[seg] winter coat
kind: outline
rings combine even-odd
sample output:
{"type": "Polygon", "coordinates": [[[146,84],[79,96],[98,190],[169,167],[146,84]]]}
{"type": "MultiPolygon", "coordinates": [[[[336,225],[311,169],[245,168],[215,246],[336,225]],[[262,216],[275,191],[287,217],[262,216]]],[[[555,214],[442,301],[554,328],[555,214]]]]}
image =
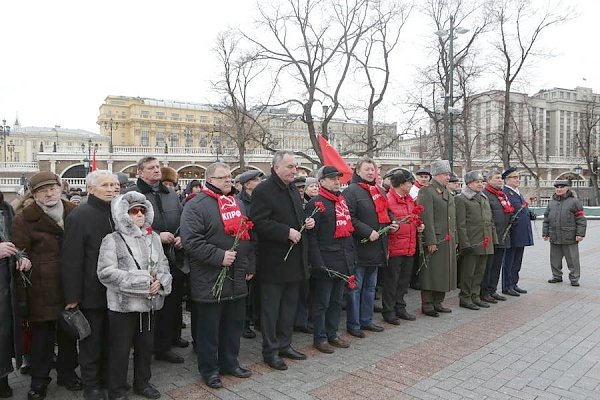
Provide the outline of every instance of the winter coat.
{"type": "Polygon", "coordinates": [[[111,203],[112,216],[115,223],[115,232],[104,237],[101,246],[97,266],[97,272],[99,280],[107,289],[107,305],[109,310],[122,313],[135,312],[147,312],[153,310],[160,310],[163,306],[165,296],[171,293],[172,285],[172,277],[169,271],[168,261],[163,251],[159,235],[152,230],[151,226],[154,216],[152,205],[142,194],[135,192],[128,192],[114,198],[111,203]],[[129,204],[135,201],[145,203],[147,211],[145,224],[141,229],[133,223],[128,214],[129,204]],[[161,284],[161,288],[155,296],[150,296],[149,291],[153,274],[161,284]]]}
{"type": "Polygon", "coordinates": [[[348,275],[354,271],[355,261],[355,254],[354,243],[352,235],[342,238],[334,238],[336,227],[336,214],[334,202],[319,195],[317,195],[308,202],[305,209],[306,215],[310,216],[315,208],[315,202],[322,202],[325,207],[325,212],[316,212],[313,217],[315,220],[315,226],[312,230],[308,231],[310,263],[312,267],[311,272],[312,276],[319,278],[330,278],[328,273],[318,268],[323,267],[348,275]]]}
{"type": "MultiPolygon", "coordinates": [[[[372,242],[360,243],[361,240],[369,237],[372,231],[377,231],[386,226],[388,224],[380,224],[378,218],[375,206],[370,193],[362,187],[357,184],[364,181],[355,174],[352,179],[351,184],[342,192],[345,198],[352,218],[352,222],[355,229],[353,235],[357,257],[357,265],[362,266],[373,266],[382,267],[387,265],[388,241],[386,236],[372,242]]],[[[381,195],[385,198],[385,194],[384,189],[380,188],[381,195]]],[[[389,212],[390,220],[394,219],[393,213],[389,212]]]]}
{"type": "MultiPolygon", "coordinates": [[[[252,239],[250,243],[251,245],[251,249],[248,256],[249,258],[249,265],[254,266],[255,276],[258,272],[258,268],[256,264],[257,262],[258,240],[256,232],[253,230],[249,232],[252,239]]],[[[239,204],[243,204],[244,209],[246,215],[250,215],[252,198],[248,193],[243,190],[239,191],[235,196],[239,204]]]]}
{"type": "MultiPolygon", "coordinates": [[[[223,267],[222,264],[225,252],[233,246],[234,236],[225,233],[217,199],[204,193],[200,193],[186,204],[181,219],[181,236],[183,245],[190,262],[190,282],[191,296],[193,301],[204,303],[213,303],[220,300],[212,294],[212,289],[223,267]]],[[[249,240],[240,240],[236,252],[236,258],[234,262],[228,269],[228,279],[224,283],[220,301],[233,300],[247,296],[246,274],[255,274],[254,265],[249,263],[249,255],[253,248],[249,240]]],[[[246,215],[243,204],[238,202],[242,215],[246,215]]]]}
{"type": "Polygon", "coordinates": [[[503,242],[502,237],[506,231],[512,215],[511,213],[505,213],[501,204],[496,195],[493,194],[484,188],[482,193],[488,200],[491,210],[496,233],[497,241],[493,241],[496,248],[510,248],[510,230],[507,234],[503,242]]]}
{"type": "Polygon", "coordinates": [[[417,203],[424,206],[424,210],[421,216],[425,226],[423,234],[423,245],[426,246],[434,244],[438,247],[437,251],[428,255],[426,247],[424,256],[429,257],[427,266],[422,268],[419,274],[419,278],[422,290],[445,292],[455,289],[457,284],[456,253],[456,214],[454,198],[449,190],[434,179],[432,179],[431,184],[419,190],[417,203]],[[448,234],[450,240],[445,240],[448,234]]]}
{"type": "Polygon", "coordinates": [[[577,243],[576,236],[584,237],[586,233],[587,221],[584,215],[582,204],[573,194],[569,189],[564,196],[559,197],[554,194],[547,207],[544,213],[543,232],[543,236],[549,237],[550,242],[554,244],[573,244],[577,243]]]}
{"type": "MultiPolygon", "coordinates": [[[[20,278],[16,271],[16,263],[15,257],[8,257],[0,260],[0,369],[0,378],[4,377],[13,371],[13,364],[12,359],[14,356],[17,369],[21,367],[22,341],[21,322],[16,291],[16,282],[20,278]]],[[[0,202],[0,223],[3,223],[3,236],[0,241],[7,241],[10,237],[14,212],[11,206],[6,202],[0,202]]]]}
{"type": "Polygon", "coordinates": [[[507,185],[504,185],[503,189],[512,205],[515,209],[515,213],[512,215],[515,221],[510,231],[510,239],[511,237],[510,247],[520,247],[531,246],[534,244],[531,224],[530,213],[528,206],[522,207],[526,201],[521,195],[507,185]]]}
{"type": "MultiPolygon", "coordinates": [[[[403,256],[412,256],[416,253],[417,239],[417,221],[412,221],[401,224],[396,232],[390,232],[388,239],[388,253],[390,257],[403,256]]],[[[416,206],[416,201],[408,194],[401,197],[392,187],[387,195],[388,206],[390,210],[395,216],[394,220],[399,220],[413,213],[416,206]]]]}
{"type": "Polygon", "coordinates": [[[85,309],[107,309],[106,287],[100,283],[97,273],[97,267],[99,252],[103,238],[114,230],[114,225],[111,214],[110,202],[106,202],[90,194],[87,203],[76,207],[67,217],[65,223],[65,230],[63,238],[61,272],[63,293],[67,304],[78,303],[85,309]]]}
{"type": "Polygon", "coordinates": [[[259,280],[268,283],[278,283],[297,282],[308,279],[308,234],[306,230],[302,234],[301,241],[294,245],[286,261],[283,260],[292,242],[288,240],[290,228],[300,230],[306,218],[304,212],[300,195],[294,184],[285,185],[272,169],[270,177],[255,188],[252,195],[252,208],[250,214],[250,218],[255,224],[254,230],[258,237],[258,258],[257,263],[260,267],[259,280]]]}
{"type": "Polygon", "coordinates": [[[487,198],[480,193],[476,193],[465,187],[460,195],[455,197],[456,217],[456,222],[459,248],[461,252],[469,249],[470,255],[490,255],[494,253],[494,248],[493,243],[497,241],[495,227],[493,222],[491,209],[487,198]],[[484,242],[488,238],[489,242],[484,248],[484,242]]]}
{"type": "MultiPolygon", "coordinates": [[[[179,232],[180,219],[182,210],[182,205],[177,194],[174,190],[163,185],[163,182],[159,183],[156,191],[142,179],[138,178],[136,185],[127,190],[127,192],[136,191],[145,195],[147,200],[152,204],[155,216],[152,227],[159,236],[161,232],[167,231],[177,236],[179,232]]],[[[173,245],[167,244],[163,244],[163,250],[169,261],[169,264],[172,274],[176,274],[179,269],[183,267],[183,257],[179,254],[181,250],[176,250],[173,245]]]]}
{"type": "MultiPolygon", "coordinates": [[[[65,305],[60,275],[61,261],[61,248],[64,230],[34,202],[15,217],[13,225],[12,241],[18,249],[24,249],[32,265],[29,276],[31,285],[27,284],[24,288],[26,293],[29,313],[27,319],[32,322],[53,321],[58,318],[65,305]]],[[[63,221],[74,208],[78,207],[67,200],[61,200],[64,208],[63,221]]],[[[23,285],[22,280],[17,280],[18,284],[23,285]]]]}

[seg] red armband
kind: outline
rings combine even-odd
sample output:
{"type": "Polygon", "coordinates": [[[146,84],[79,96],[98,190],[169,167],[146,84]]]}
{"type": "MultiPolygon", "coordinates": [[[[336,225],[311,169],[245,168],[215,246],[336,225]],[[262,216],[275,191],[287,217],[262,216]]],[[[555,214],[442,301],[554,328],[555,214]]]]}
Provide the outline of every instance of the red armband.
{"type": "Polygon", "coordinates": [[[579,210],[575,212],[575,217],[585,217],[584,210],[579,210]]]}

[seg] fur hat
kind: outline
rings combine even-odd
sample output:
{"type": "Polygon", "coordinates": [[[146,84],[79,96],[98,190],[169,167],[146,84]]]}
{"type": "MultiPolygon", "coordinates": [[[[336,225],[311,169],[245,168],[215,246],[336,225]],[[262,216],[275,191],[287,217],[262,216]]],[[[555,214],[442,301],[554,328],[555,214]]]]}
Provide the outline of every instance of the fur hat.
{"type": "Polygon", "coordinates": [[[115,229],[122,233],[135,236],[140,236],[142,233],[141,229],[136,226],[128,215],[128,211],[132,208],[141,206],[146,208],[146,215],[144,229],[152,224],[154,217],[154,213],[152,205],[146,198],[145,195],[135,191],[132,191],[116,197],[111,201],[111,210],[113,219],[115,223],[115,229]]]}
{"type": "Polygon", "coordinates": [[[442,174],[448,174],[452,172],[449,161],[447,160],[436,160],[431,163],[431,165],[430,172],[432,176],[434,176],[442,174]]]}
{"type": "Polygon", "coordinates": [[[171,182],[175,185],[177,185],[178,181],[178,174],[176,170],[170,167],[164,166],[162,167],[161,168],[161,182],[167,181],[171,182]]]}
{"type": "Polygon", "coordinates": [[[32,176],[29,181],[29,189],[32,193],[43,186],[48,185],[55,184],[61,186],[61,180],[59,176],[49,171],[41,171],[32,176]]]}
{"type": "Polygon", "coordinates": [[[479,180],[483,181],[484,179],[483,174],[479,171],[468,171],[464,176],[464,183],[467,184],[471,183],[471,182],[479,180]]]}

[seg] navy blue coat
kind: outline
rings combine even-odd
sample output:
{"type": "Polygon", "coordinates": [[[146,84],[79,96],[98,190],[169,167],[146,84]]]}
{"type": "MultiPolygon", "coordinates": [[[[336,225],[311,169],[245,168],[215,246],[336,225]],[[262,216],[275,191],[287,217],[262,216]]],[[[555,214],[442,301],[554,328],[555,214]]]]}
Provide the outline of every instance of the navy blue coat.
{"type": "Polygon", "coordinates": [[[518,213],[516,220],[511,229],[510,234],[510,247],[521,247],[530,246],[534,245],[529,208],[526,205],[521,211],[521,207],[525,200],[521,195],[506,185],[503,188],[510,202],[518,213]]]}

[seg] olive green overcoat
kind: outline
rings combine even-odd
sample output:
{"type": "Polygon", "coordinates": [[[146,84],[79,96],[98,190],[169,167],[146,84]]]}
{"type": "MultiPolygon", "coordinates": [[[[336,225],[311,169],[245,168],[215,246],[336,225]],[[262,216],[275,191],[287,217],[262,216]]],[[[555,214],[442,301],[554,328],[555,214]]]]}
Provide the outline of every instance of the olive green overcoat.
{"type": "Polygon", "coordinates": [[[494,243],[498,242],[490,205],[488,199],[480,193],[471,192],[467,193],[462,193],[455,198],[457,229],[459,250],[469,248],[472,250],[471,254],[476,255],[490,255],[494,253],[494,243]],[[489,242],[485,244],[485,237],[488,237],[489,242]]]}

